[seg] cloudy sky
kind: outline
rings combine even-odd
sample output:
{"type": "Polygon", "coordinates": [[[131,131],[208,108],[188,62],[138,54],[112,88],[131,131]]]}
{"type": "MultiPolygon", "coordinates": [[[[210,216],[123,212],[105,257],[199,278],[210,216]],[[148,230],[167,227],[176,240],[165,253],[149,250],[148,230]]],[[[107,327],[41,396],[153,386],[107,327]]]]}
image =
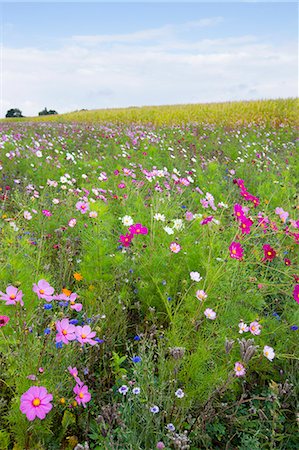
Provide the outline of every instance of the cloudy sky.
{"type": "Polygon", "coordinates": [[[91,109],[99,108],[258,99],[298,96],[298,5],[294,2],[198,2],[118,2],[68,2],[22,1],[16,2],[1,0],[1,118],[9,108],[19,107],[25,116],[35,115],[45,107],[62,113],[84,108],[91,109]]]}

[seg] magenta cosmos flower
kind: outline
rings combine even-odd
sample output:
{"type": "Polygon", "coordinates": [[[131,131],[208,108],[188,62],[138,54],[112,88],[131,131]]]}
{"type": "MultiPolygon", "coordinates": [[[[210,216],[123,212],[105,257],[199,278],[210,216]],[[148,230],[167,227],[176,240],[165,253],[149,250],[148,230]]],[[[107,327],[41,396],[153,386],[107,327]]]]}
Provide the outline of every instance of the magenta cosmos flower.
{"type": "Polygon", "coordinates": [[[42,420],[43,420],[52,408],[51,402],[53,398],[52,394],[48,394],[46,387],[31,386],[28,391],[21,396],[21,400],[20,409],[23,414],[26,414],[26,416],[29,421],[33,421],[37,417],[42,420]]]}
{"type": "Polygon", "coordinates": [[[125,235],[120,235],[119,243],[120,241],[121,243],[124,247],[129,247],[134,236],[132,233],[128,233],[125,235]]]}
{"type": "Polygon", "coordinates": [[[139,224],[131,225],[129,228],[129,232],[134,235],[140,234],[144,234],[144,235],[148,234],[148,230],[147,227],[143,226],[142,224],[138,223],[139,224]]]}
{"type": "Polygon", "coordinates": [[[205,225],[209,223],[213,220],[214,216],[209,216],[207,217],[200,222],[200,225],[205,225]]]}
{"type": "Polygon", "coordinates": [[[55,325],[56,325],[57,334],[56,337],[56,342],[63,342],[64,344],[68,344],[70,340],[71,341],[76,339],[76,329],[75,325],[70,324],[68,319],[62,319],[61,321],[57,321],[55,325]]]}
{"type": "Polygon", "coordinates": [[[235,204],[234,207],[234,214],[237,220],[240,221],[246,218],[245,214],[241,205],[239,204],[235,204]]]}
{"type": "Polygon", "coordinates": [[[10,319],[8,316],[1,316],[0,314],[0,327],[2,327],[6,325],[10,319]]]}
{"type": "Polygon", "coordinates": [[[0,291],[0,300],[2,300],[6,301],[5,305],[15,305],[19,302],[23,307],[24,303],[22,299],[23,295],[22,291],[15,287],[10,285],[6,289],[6,293],[4,293],[0,291]]]}
{"type": "Polygon", "coordinates": [[[84,408],[86,407],[86,403],[88,403],[91,399],[91,395],[88,391],[88,387],[86,385],[78,384],[74,387],[74,389],[73,390],[76,395],[76,397],[75,398],[78,404],[82,404],[84,408]]]}
{"type": "Polygon", "coordinates": [[[79,343],[80,342],[82,344],[88,343],[92,345],[98,344],[97,343],[97,342],[91,338],[95,337],[96,333],[97,332],[92,332],[90,327],[88,325],[82,326],[84,327],[78,326],[76,328],[76,337],[79,343]]]}
{"type": "Polygon", "coordinates": [[[35,292],[38,296],[39,299],[44,299],[49,302],[53,299],[52,294],[54,293],[54,289],[46,280],[42,279],[38,281],[38,283],[33,285],[33,292],[35,292]]]}
{"type": "Polygon", "coordinates": [[[83,214],[85,214],[89,209],[89,204],[86,202],[80,201],[76,203],[76,209],[82,213],[83,214]]]}
{"type": "Polygon", "coordinates": [[[230,255],[230,257],[236,259],[240,260],[243,258],[243,254],[244,252],[242,247],[240,243],[236,242],[233,241],[229,247],[230,255]]]}
{"type": "Polygon", "coordinates": [[[251,321],[249,329],[252,334],[255,335],[259,335],[261,332],[261,325],[256,321],[252,322],[251,321]]]}
{"type": "Polygon", "coordinates": [[[240,227],[242,234],[248,234],[250,233],[250,229],[253,223],[254,222],[250,219],[245,217],[241,219],[240,227]]]}
{"type": "Polygon", "coordinates": [[[246,370],[244,366],[239,362],[236,362],[234,368],[235,374],[238,378],[239,377],[245,376],[246,372],[246,370]]]}
{"type": "Polygon", "coordinates": [[[293,294],[295,300],[299,305],[299,285],[295,285],[294,289],[293,294]]]}

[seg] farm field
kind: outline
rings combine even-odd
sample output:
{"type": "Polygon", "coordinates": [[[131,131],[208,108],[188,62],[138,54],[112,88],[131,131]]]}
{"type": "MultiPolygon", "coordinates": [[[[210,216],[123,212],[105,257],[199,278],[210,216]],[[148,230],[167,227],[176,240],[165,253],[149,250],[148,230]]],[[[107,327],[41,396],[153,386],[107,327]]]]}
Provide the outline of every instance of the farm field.
{"type": "Polygon", "coordinates": [[[86,111],[39,120],[29,119],[0,121],[0,449],[71,450],[237,449],[242,450],[275,449],[298,449],[298,433],[299,223],[298,132],[296,128],[297,99],[271,101],[122,110],[86,111]]]}

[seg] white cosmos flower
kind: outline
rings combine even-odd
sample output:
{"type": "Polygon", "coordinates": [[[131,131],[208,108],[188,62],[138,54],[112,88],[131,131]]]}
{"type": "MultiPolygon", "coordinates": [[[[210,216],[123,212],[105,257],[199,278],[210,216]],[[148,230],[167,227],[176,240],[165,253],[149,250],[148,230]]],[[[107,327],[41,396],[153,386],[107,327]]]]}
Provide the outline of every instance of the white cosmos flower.
{"type": "Polygon", "coordinates": [[[173,235],[174,233],[173,229],[171,227],[165,226],[167,227],[164,227],[165,232],[169,235],[173,235]]]}
{"type": "Polygon", "coordinates": [[[273,348],[268,346],[264,346],[263,353],[266,358],[271,361],[274,359],[275,355],[274,349],[273,348]]]}
{"type": "Polygon", "coordinates": [[[198,282],[202,280],[202,278],[199,273],[200,272],[190,272],[190,277],[192,281],[198,282]]]}
{"type": "Polygon", "coordinates": [[[131,216],[127,215],[126,214],[123,218],[122,216],[121,222],[122,220],[123,225],[128,226],[134,225],[133,224],[134,222],[131,216]]]}

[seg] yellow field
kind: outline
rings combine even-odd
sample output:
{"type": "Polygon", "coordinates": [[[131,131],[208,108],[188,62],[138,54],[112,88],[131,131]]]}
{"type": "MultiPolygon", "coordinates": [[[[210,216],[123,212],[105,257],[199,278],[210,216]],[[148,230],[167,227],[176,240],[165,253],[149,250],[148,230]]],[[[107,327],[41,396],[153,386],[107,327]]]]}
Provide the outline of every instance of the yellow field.
{"type": "MultiPolygon", "coordinates": [[[[239,123],[265,123],[269,125],[276,126],[281,123],[298,124],[299,110],[299,102],[298,98],[290,98],[288,99],[246,101],[215,103],[199,104],[151,106],[109,109],[88,110],[84,110],[52,116],[32,117],[28,117],[18,120],[27,121],[44,121],[67,122],[91,122],[152,123],[156,125],[163,125],[196,122],[201,122],[227,125],[239,123]]],[[[6,121],[12,120],[10,119],[3,119],[6,121]]]]}

